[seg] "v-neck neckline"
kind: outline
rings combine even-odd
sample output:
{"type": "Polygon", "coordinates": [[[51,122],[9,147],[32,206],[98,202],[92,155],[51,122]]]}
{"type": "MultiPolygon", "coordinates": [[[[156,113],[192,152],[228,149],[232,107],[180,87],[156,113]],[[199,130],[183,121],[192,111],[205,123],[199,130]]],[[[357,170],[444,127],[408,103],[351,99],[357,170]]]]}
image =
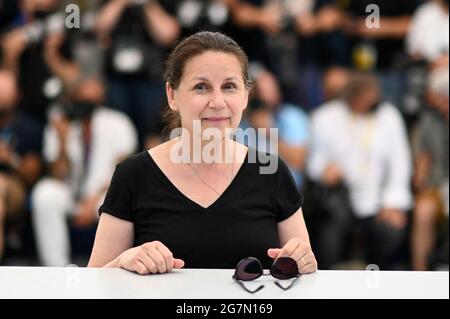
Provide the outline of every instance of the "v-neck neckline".
{"type": "Polygon", "coordinates": [[[205,207],[201,205],[186,195],[178,189],[162,170],[155,161],[149,152],[150,151],[145,151],[147,157],[149,161],[155,169],[158,175],[162,178],[166,185],[178,194],[187,202],[197,208],[205,212],[212,210],[220,204],[223,200],[223,199],[231,190],[237,182],[239,178],[243,171],[248,159],[248,147],[246,153],[243,163],[240,166],[236,174],[231,182],[215,201],[209,205],[210,206],[205,207]]]}

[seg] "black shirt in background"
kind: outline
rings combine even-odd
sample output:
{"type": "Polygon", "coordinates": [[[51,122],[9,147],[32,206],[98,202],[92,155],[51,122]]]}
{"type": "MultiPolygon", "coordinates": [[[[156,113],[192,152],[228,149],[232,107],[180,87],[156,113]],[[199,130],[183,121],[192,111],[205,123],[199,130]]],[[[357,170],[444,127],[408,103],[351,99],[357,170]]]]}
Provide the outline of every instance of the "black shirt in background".
{"type": "MultiPolygon", "coordinates": [[[[342,6],[347,12],[356,17],[366,17],[372,12],[366,13],[366,9],[368,5],[374,4],[379,7],[381,18],[386,17],[390,18],[406,16],[412,16],[417,7],[422,1],[420,0],[350,0],[346,1],[337,1],[337,3],[345,3],[342,6]]],[[[379,39],[374,42],[378,56],[376,68],[380,70],[391,68],[393,67],[403,59],[405,55],[404,50],[404,38],[400,39],[379,39]]],[[[353,39],[351,46],[358,44],[361,39],[353,39]]]]}
{"type": "MultiPolygon", "coordinates": [[[[25,50],[20,58],[19,83],[22,97],[18,109],[30,115],[40,122],[45,123],[47,119],[47,111],[52,101],[54,101],[54,97],[50,97],[45,94],[45,87],[49,80],[54,76],[46,62],[43,55],[44,48],[43,39],[41,42],[34,44],[30,44],[25,50]]],[[[66,37],[59,51],[62,57],[67,60],[72,60],[72,56],[70,44],[66,37]]]]}
{"type": "Polygon", "coordinates": [[[260,259],[266,269],[271,266],[272,261],[267,255],[267,249],[279,247],[277,224],[294,214],[302,205],[302,197],[297,190],[289,170],[279,157],[277,173],[266,175],[259,173],[260,162],[248,163],[249,154],[230,185],[215,203],[207,208],[202,207],[185,196],[174,186],[159,168],[146,150],[124,161],[117,166],[104,202],[99,209],[100,213],[104,212],[134,224],[135,246],[158,240],[167,246],[176,258],[184,259],[187,268],[234,268],[242,258],[252,256],[260,259]]]}
{"type": "MultiPolygon", "coordinates": [[[[307,64],[318,64],[323,65],[336,64],[342,62],[338,59],[342,53],[334,51],[341,51],[344,44],[340,43],[336,43],[336,39],[329,39],[335,34],[319,34],[312,36],[303,36],[293,29],[292,21],[289,27],[289,32],[295,33],[298,48],[295,54],[297,60],[300,65],[307,64]]],[[[264,31],[257,27],[249,28],[243,28],[235,26],[229,31],[232,36],[244,49],[248,55],[250,60],[261,62],[272,71],[277,73],[276,66],[280,59],[277,53],[271,52],[268,45],[270,38],[264,31]]],[[[334,6],[337,0],[314,0],[313,12],[316,13],[325,6],[334,6]]],[[[259,8],[263,8],[265,4],[265,0],[238,0],[242,3],[247,3],[259,8]]],[[[287,31],[281,31],[282,34],[287,31]]]]}
{"type": "MultiPolygon", "coordinates": [[[[106,50],[105,65],[105,72],[107,77],[119,78],[124,80],[131,79],[154,81],[159,82],[161,78],[166,57],[167,57],[169,48],[165,48],[157,44],[153,39],[148,30],[146,15],[144,9],[144,5],[129,5],[124,9],[119,18],[111,33],[111,46],[106,50]],[[125,47],[132,47],[137,48],[143,52],[144,60],[142,68],[131,73],[121,71],[116,69],[114,65],[114,59],[115,53],[125,47]]],[[[159,3],[168,14],[174,15],[174,2],[167,0],[158,0],[159,3]]],[[[107,4],[112,0],[104,0],[102,6],[107,4]]]]}
{"type": "MultiPolygon", "coordinates": [[[[270,67],[270,59],[268,54],[265,40],[266,38],[264,31],[257,27],[245,28],[240,27],[233,24],[229,30],[230,34],[235,41],[242,47],[248,56],[250,61],[257,61],[269,67],[270,67]]],[[[257,7],[262,7],[264,4],[264,0],[239,0],[239,2],[246,3],[250,4],[257,7]]]]}

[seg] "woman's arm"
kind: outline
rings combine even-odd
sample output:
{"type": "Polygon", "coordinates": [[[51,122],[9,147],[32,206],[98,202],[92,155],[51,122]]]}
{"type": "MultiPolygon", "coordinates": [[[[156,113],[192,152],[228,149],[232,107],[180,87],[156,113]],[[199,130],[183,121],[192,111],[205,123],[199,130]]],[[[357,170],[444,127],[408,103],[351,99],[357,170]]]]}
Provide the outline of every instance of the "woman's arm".
{"type": "Polygon", "coordinates": [[[119,267],[117,261],[117,257],[121,255],[125,251],[132,247],[134,239],[134,228],[133,223],[120,219],[106,213],[103,213],[100,218],[97,230],[94,244],[91,256],[87,267],[108,267],[115,268],[119,267]]]}
{"type": "Polygon", "coordinates": [[[309,237],[305,222],[303,217],[303,213],[300,207],[298,211],[288,218],[278,223],[278,229],[280,245],[283,246],[288,243],[289,240],[293,238],[298,238],[309,245],[310,243],[309,237]]]}
{"type": "Polygon", "coordinates": [[[149,242],[133,248],[134,236],[134,228],[133,223],[120,219],[103,212],[100,219],[92,252],[88,267],[121,268],[144,275],[152,273],[163,273],[184,267],[184,261],[180,259],[174,258],[170,250],[162,243],[158,241],[149,242]]]}
{"type": "Polygon", "coordinates": [[[267,253],[270,257],[275,259],[282,256],[288,256],[296,260],[299,272],[299,273],[304,274],[315,272],[317,269],[317,262],[313,252],[312,251],[306,226],[303,217],[302,210],[300,207],[299,210],[290,217],[278,224],[279,239],[281,248],[270,248],[267,253]]]}

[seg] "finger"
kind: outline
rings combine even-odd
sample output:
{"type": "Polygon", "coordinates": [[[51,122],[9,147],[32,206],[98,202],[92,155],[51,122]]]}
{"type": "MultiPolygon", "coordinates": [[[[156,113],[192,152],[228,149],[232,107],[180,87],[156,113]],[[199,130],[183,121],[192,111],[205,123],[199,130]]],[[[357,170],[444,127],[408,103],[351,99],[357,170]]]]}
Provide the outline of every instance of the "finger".
{"type": "Polygon", "coordinates": [[[149,271],[145,265],[139,260],[136,260],[134,263],[134,267],[136,272],[141,275],[144,275],[149,273],[149,271]]]}
{"type": "Polygon", "coordinates": [[[300,268],[301,267],[306,263],[302,260],[303,257],[303,260],[306,260],[308,254],[308,250],[307,249],[300,246],[298,249],[296,249],[290,257],[297,261],[297,262],[300,268]]]}
{"type": "Polygon", "coordinates": [[[270,257],[274,259],[277,257],[281,250],[282,249],[276,248],[270,248],[272,249],[268,249],[267,253],[269,257],[270,257]]]}
{"type": "Polygon", "coordinates": [[[151,258],[156,265],[159,273],[164,273],[167,271],[165,259],[164,258],[158,250],[154,249],[151,249],[147,251],[147,253],[151,258]]]}
{"type": "Polygon", "coordinates": [[[182,259],[178,259],[174,258],[173,261],[174,261],[173,266],[173,268],[178,269],[182,268],[183,266],[184,268],[185,263],[182,259]]]}
{"type": "Polygon", "coordinates": [[[166,267],[167,272],[170,272],[173,268],[173,255],[171,251],[163,244],[159,242],[156,245],[156,249],[160,252],[163,257],[165,261],[166,267]]]}
{"type": "Polygon", "coordinates": [[[317,270],[317,266],[315,264],[311,264],[311,263],[303,267],[299,270],[300,274],[306,274],[314,272],[317,270]]]}
{"type": "Polygon", "coordinates": [[[312,251],[305,255],[307,256],[302,257],[304,261],[303,265],[299,268],[299,272],[302,273],[306,273],[311,272],[310,269],[311,268],[315,269],[313,271],[317,270],[317,261],[312,251]]]}
{"type": "Polygon", "coordinates": [[[311,252],[307,252],[307,253],[302,255],[297,259],[296,260],[298,265],[299,271],[307,265],[315,262],[315,258],[313,254],[311,252]]]}
{"type": "Polygon", "coordinates": [[[291,256],[291,255],[297,248],[300,244],[300,241],[297,239],[290,239],[282,249],[278,256],[276,257],[287,256],[291,256]]]}
{"type": "Polygon", "coordinates": [[[147,253],[142,253],[138,258],[140,262],[144,264],[149,271],[149,273],[155,274],[158,273],[158,269],[156,265],[147,253]]]}

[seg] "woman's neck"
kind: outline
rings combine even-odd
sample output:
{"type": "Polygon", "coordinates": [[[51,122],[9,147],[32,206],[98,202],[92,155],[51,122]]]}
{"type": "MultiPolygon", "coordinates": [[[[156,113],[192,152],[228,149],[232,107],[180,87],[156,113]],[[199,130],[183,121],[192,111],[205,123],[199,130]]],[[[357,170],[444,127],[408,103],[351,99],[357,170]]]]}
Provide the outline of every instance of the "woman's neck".
{"type": "Polygon", "coordinates": [[[236,146],[234,141],[230,137],[214,138],[210,140],[205,140],[198,138],[192,138],[194,137],[183,134],[177,138],[174,145],[180,153],[183,162],[186,162],[198,164],[209,165],[234,162],[236,157],[236,146]]]}

